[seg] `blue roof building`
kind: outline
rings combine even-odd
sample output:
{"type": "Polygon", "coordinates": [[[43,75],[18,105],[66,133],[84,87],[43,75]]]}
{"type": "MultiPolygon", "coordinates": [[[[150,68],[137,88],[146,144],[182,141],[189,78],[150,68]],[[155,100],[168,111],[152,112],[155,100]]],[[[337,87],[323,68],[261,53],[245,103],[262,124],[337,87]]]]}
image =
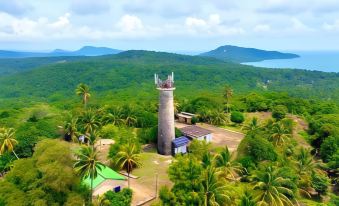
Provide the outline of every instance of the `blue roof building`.
{"type": "Polygon", "coordinates": [[[187,146],[190,141],[187,137],[183,136],[181,137],[175,138],[172,142],[172,154],[174,155],[179,154],[177,153],[183,154],[187,153],[187,146]]]}

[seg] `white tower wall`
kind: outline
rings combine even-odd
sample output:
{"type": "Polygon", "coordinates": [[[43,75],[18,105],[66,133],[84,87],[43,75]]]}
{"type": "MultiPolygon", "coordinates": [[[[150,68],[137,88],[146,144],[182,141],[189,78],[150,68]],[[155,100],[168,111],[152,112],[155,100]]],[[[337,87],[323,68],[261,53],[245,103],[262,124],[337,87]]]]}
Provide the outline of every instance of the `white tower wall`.
{"type": "Polygon", "coordinates": [[[159,92],[160,92],[159,97],[159,104],[158,125],[158,153],[164,155],[171,155],[172,141],[175,137],[174,113],[173,94],[173,90],[176,88],[158,88],[159,92]]]}

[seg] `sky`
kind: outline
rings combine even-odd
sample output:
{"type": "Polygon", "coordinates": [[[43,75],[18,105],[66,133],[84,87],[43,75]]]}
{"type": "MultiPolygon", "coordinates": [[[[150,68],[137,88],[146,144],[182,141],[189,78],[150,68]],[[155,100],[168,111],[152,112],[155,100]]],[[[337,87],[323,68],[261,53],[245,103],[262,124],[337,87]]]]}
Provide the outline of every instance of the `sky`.
{"type": "Polygon", "coordinates": [[[323,50],[339,50],[339,0],[198,0],[43,0],[0,0],[0,49],[33,51],[45,51],[57,49],[74,50],[86,45],[102,46],[125,50],[132,49],[141,49],[161,51],[207,51],[222,45],[234,45],[264,49],[288,51],[323,50]]]}

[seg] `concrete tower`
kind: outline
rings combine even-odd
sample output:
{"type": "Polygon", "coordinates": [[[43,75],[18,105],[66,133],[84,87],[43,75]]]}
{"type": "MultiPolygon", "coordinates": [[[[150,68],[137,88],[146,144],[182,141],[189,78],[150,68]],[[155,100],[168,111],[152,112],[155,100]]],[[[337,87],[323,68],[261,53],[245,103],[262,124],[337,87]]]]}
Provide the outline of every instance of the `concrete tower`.
{"type": "Polygon", "coordinates": [[[174,89],[175,91],[174,82],[174,75],[172,71],[172,75],[168,75],[167,80],[163,81],[159,78],[157,74],[155,74],[155,83],[159,92],[159,101],[158,124],[158,153],[164,155],[171,155],[172,151],[171,152],[172,146],[172,141],[175,137],[174,113],[173,94],[174,89]]]}

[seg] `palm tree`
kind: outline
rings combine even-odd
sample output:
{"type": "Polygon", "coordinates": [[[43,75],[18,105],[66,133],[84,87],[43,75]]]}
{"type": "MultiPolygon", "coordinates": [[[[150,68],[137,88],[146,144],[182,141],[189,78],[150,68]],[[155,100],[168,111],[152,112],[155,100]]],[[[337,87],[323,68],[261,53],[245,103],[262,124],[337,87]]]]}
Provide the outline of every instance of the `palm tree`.
{"type": "Polygon", "coordinates": [[[286,206],[293,206],[292,202],[286,195],[293,197],[293,191],[284,185],[290,185],[292,184],[291,180],[283,178],[278,175],[278,170],[274,170],[270,165],[264,172],[258,172],[254,178],[255,184],[253,190],[257,191],[256,201],[259,206],[263,205],[286,206]]]}
{"type": "Polygon", "coordinates": [[[216,174],[216,170],[214,167],[210,166],[205,171],[202,178],[202,190],[203,196],[204,206],[212,206],[225,205],[226,202],[230,202],[231,200],[230,196],[227,193],[225,182],[221,181],[218,180],[216,174]]]}
{"type": "Polygon", "coordinates": [[[273,142],[275,146],[283,144],[287,138],[291,137],[290,131],[280,122],[277,122],[273,124],[272,129],[272,133],[270,137],[270,140],[273,141],[273,142]]]}
{"type": "Polygon", "coordinates": [[[13,152],[13,153],[18,160],[19,158],[15,152],[14,149],[15,145],[18,143],[16,139],[15,138],[15,132],[13,128],[0,128],[0,155],[4,154],[6,152],[13,152]]]}
{"type": "Polygon", "coordinates": [[[121,146],[121,149],[116,155],[113,160],[117,166],[121,169],[125,169],[128,174],[128,187],[130,187],[130,174],[135,167],[140,167],[141,165],[140,159],[140,155],[137,150],[136,147],[136,145],[132,143],[121,146]]]}
{"type": "Polygon", "coordinates": [[[82,96],[82,101],[84,105],[84,108],[88,107],[87,106],[88,99],[90,98],[91,94],[89,92],[89,86],[83,83],[81,83],[77,86],[76,90],[76,94],[79,96],[82,96]]]}
{"type": "Polygon", "coordinates": [[[97,116],[93,110],[85,110],[80,118],[80,121],[81,125],[84,130],[85,134],[89,134],[95,130],[100,127],[101,124],[97,116]]]}
{"type": "Polygon", "coordinates": [[[88,141],[89,145],[91,145],[93,148],[95,144],[100,138],[99,136],[100,136],[98,132],[94,130],[94,131],[91,132],[88,137],[88,141]]]}
{"type": "Polygon", "coordinates": [[[78,118],[76,117],[70,117],[66,120],[64,128],[65,129],[65,133],[70,136],[73,141],[73,142],[77,142],[78,140],[77,138],[78,134],[78,130],[77,126],[78,122],[78,118]]]}
{"type": "Polygon", "coordinates": [[[301,148],[297,154],[296,155],[294,163],[295,163],[295,167],[299,176],[298,181],[298,189],[300,193],[308,197],[311,197],[311,192],[314,192],[314,187],[313,189],[312,184],[311,175],[315,173],[324,173],[324,171],[318,168],[321,166],[315,162],[310,154],[310,149],[301,148]]]}
{"type": "Polygon", "coordinates": [[[213,157],[211,153],[209,152],[204,152],[202,156],[202,158],[201,162],[203,167],[206,168],[213,165],[213,157]]]}
{"type": "Polygon", "coordinates": [[[296,155],[296,159],[295,163],[297,171],[299,175],[304,174],[305,174],[309,175],[315,171],[316,166],[311,155],[310,154],[310,149],[300,148],[299,152],[296,155]]]}
{"type": "Polygon", "coordinates": [[[229,151],[227,145],[220,153],[215,156],[215,164],[217,168],[217,170],[221,177],[226,178],[224,179],[236,180],[236,177],[237,175],[242,173],[243,171],[242,165],[231,160],[231,154],[229,151]]]}
{"type": "Polygon", "coordinates": [[[127,126],[132,126],[136,124],[137,122],[137,118],[135,116],[131,114],[127,114],[125,117],[124,121],[127,126]]]}
{"type": "Polygon", "coordinates": [[[246,190],[244,193],[244,194],[241,198],[241,200],[239,206],[255,206],[256,204],[253,199],[252,195],[246,190]]]}
{"type": "Polygon", "coordinates": [[[97,153],[94,148],[85,146],[81,148],[79,152],[77,154],[76,153],[77,159],[74,165],[75,171],[78,175],[85,179],[89,177],[91,180],[91,189],[90,202],[92,202],[93,184],[93,180],[97,177],[98,173],[101,169],[102,163],[100,163],[97,159],[97,153]]]}
{"type": "Polygon", "coordinates": [[[110,123],[114,125],[118,126],[124,123],[124,120],[122,116],[122,112],[120,107],[116,107],[118,108],[112,109],[114,110],[108,113],[104,116],[103,121],[104,124],[108,124],[110,123]]]}
{"type": "Polygon", "coordinates": [[[259,125],[258,119],[257,117],[253,117],[249,123],[243,127],[243,130],[249,132],[256,132],[260,127],[260,123],[259,125]]]}
{"type": "Polygon", "coordinates": [[[212,112],[210,117],[210,121],[209,123],[216,125],[224,125],[228,123],[229,122],[229,118],[226,114],[225,115],[223,111],[216,110],[212,112]]]}
{"type": "Polygon", "coordinates": [[[229,113],[230,111],[230,101],[233,95],[233,90],[229,85],[225,85],[223,95],[224,99],[225,97],[226,105],[226,112],[229,113]]]}

